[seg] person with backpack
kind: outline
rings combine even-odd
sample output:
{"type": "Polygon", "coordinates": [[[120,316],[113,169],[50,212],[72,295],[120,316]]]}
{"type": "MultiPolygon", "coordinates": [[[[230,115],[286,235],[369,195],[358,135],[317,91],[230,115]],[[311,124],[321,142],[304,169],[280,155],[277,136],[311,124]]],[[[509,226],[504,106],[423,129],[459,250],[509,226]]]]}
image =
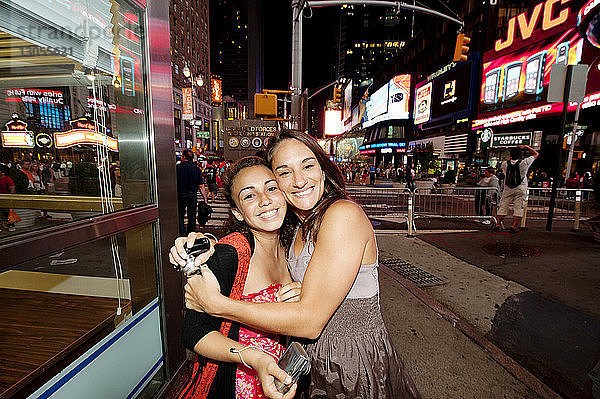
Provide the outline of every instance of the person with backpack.
{"type": "Polygon", "coordinates": [[[205,171],[205,174],[209,192],[208,197],[209,197],[208,201],[215,201],[217,196],[218,188],[217,181],[218,171],[216,167],[214,166],[212,161],[209,161],[208,166],[205,171]]]}
{"type": "Polygon", "coordinates": [[[516,147],[510,149],[510,160],[502,162],[501,167],[502,171],[505,176],[504,181],[504,187],[498,209],[498,222],[495,230],[500,232],[503,228],[502,221],[508,213],[508,209],[511,204],[513,205],[513,220],[510,230],[512,234],[519,230],[520,224],[523,214],[523,207],[528,185],[527,177],[528,169],[540,154],[530,146],[525,145],[516,147]],[[531,155],[523,159],[520,159],[523,148],[528,150],[531,155]]]}

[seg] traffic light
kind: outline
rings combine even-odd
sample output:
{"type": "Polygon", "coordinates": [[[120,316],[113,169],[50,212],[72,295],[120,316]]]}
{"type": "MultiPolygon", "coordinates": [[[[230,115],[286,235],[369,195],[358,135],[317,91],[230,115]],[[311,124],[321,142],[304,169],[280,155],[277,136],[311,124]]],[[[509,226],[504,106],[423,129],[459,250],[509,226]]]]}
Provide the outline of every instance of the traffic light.
{"type": "Polygon", "coordinates": [[[341,88],[337,87],[334,87],[333,92],[333,102],[336,103],[341,103],[342,101],[342,99],[341,88]]]}
{"type": "Polygon", "coordinates": [[[273,94],[255,93],[254,98],[254,111],[255,117],[277,117],[277,95],[273,94]]]}
{"type": "Polygon", "coordinates": [[[468,58],[469,44],[472,39],[460,33],[457,37],[454,55],[453,60],[455,62],[466,61],[468,58]]]}

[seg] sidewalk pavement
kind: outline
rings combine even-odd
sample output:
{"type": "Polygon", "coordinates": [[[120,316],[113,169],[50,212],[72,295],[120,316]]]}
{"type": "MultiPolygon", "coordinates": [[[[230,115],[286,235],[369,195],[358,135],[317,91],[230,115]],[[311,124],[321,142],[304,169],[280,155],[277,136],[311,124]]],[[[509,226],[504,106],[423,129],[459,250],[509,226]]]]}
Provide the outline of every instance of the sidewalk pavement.
{"type": "MultiPolygon", "coordinates": [[[[544,391],[541,384],[532,376],[523,377],[524,370],[514,370],[518,365],[510,364],[510,359],[503,366],[494,357],[502,354],[491,346],[491,351],[481,346],[456,326],[458,317],[415,285],[383,266],[380,274],[381,306],[385,322],[395,346],[424,398],[529,398],[548,397],[548,395],[541,396],[531,388],[537,387],[538,391],[552,394],[550,390],[544,391]],[[513,368],[514,373],[523,379],[527,384],[515,377],[504,367],[513,368]]],[[[377,235],[381,258],[407,254],[403,251],[394,250],[394,242],[409,240],[398,234],[391,235],[377,235]]],[[[427,250],[421,250],[422,255],[428,256],[427,250]]]]}
{"type": "MultiPolygon", "coordinates": [[[[599,309],[592,304],[600,295],[592,295],[600,284],[599,255],[600,246],[589,241],[588,235],[570,235],[566,233],[546,233],[533,230],[515,235],[485,231],[457,232],[452,233],[430,232],[411,239],[402,231],[379,231],[377,235],[381,262],[388,258],[399,258],[443,280],[442,284],[415,289],[416,296],[429,297],[434,304],[434,315],[450,313],[449,319],[463,331],[481,345],[524,383],[543,397],[555,395],[544,383],[560,394],[570,398],[591,398],[591,381],[587,374],[600,357],[600,323],[595,315],[599,309]],[[508,243],[536,246],[539,252],[526,258],[499,257],[482,251],[485,245],[508,243]],[[527,373],[519,364],[527,368],[535,377],[527,373]]],[[[487,373],[472,355],[461,382],[466,391],[482,387],[478,379],[487,373]]],[[[413,320],[419,313],[419,309],[403,311],[385,308],[387,295],[396,296],[382,277],[382,304],[387,321],[394,318],[413,320]]],[[[438,341],[447,342],[451,350],[458,351],[462,346],[452,344],[452,334],[437,341],[435,334],[429,334],[420,346],[422,359],[426,363],[431,351],[438,352],[438,341]]],[[[399,335],[398,349],[406,359],[414,355],[401,346],[407,335],[399,323],[400,331],[392,333],[393,326],[389,324],[390,333],[399,335]]],[[[433,383],[442,378],[436,370],[431,370],[433,383]]],[[[410,365],[421,365],[418,360],[406,361],[410,365]]],[[[481,396],[475,392],[472,397],[491,397],[491,393],[481,396]]],[[[427,379],[418,386],[429,387],[427,379]]],[[[408,297],[400,288],[400,298],[408,297]]],[[[439,397],[458,397],[453,394],[439,397]]],[[[471,346],[480,347],[471,340],[471,346]]]]}

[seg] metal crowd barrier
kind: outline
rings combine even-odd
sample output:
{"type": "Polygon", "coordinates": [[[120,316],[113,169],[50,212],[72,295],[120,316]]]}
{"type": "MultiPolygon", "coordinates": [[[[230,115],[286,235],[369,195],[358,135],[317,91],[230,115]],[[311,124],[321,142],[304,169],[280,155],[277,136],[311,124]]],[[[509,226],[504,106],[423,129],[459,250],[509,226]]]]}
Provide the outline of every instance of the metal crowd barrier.
{"type": "MultiPolygon", "coordinates": [[[[406,217],[408,229],[408,236],[413,236],[416,231],[415,220],[419,218],[489,221],[491,226],[496,223],[496,211],[502,194],[498,189],[491,187],[445,187],[417,188],[412,192],[405,188],[377,188],[351,187],[347,190],[351,197],[363,207],[369,217],[406,217]],[[491,201],[492,206],[489,214],[481,214],[476,209],[476,201],[485,207],[486,201],[491,201]]],[[[563,188],[558,189],[554,213],[554,220],[573,221],[574,230],[579,230],[580,220],[593,216],[591,189],[568,189],[563,188]]],[[[533,187],[528,189],[525,199],[524,210],[521,226],[525,227],[527,219],[547,219],[550,198],[550,188],[543,188],[533,187]]]]}
{"type": "Polygon", "coordinates": [[[411,195],[410,190],[403,188],[374,188],[361,186],[360,188],[353,187],[349,187],[347,191],[351,198],[362,206],[368,216],[406,216],[408,211],[408,199],[411,195]]]}
{"type": "MultiPolygon", "coordinates": [[[[553,220],[574,221],[573,230],[579,230],[581,219],[589,218],[594,216],[593,210],[592,189],[575,189],[559,188],[557,191],[553,220]]],[[[548,214],[550,201],[551,189],[547,188],[532,187],[527,190],[525,199],[524,214],[521,223],[521,227],[526,227],[526,219],[539,220],[545,220],[548,214]]]]}

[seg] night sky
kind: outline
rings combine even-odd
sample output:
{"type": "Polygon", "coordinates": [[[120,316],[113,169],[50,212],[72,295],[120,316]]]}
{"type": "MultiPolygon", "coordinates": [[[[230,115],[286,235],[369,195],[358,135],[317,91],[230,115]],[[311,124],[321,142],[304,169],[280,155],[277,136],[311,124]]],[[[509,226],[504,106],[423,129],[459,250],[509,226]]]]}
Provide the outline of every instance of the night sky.
{"type": "MultiPolygon", "coordinates": [[[[330,82],[336,78],[334,68],[337,63],[337,34],[339,27],[339,20],[337,7],[313,9],[313,18],[303,20],[304,41],[303,45],[304,49],[303,63],[304,69],[304,88],[308,88],[310,93],[314,89],[330,82]]],[[[265,11],[264,42],[265,88],[272,89],[283,89],[288,88],[291,81],[291,1],[287,0],[271,1],[265,11]]]]}

